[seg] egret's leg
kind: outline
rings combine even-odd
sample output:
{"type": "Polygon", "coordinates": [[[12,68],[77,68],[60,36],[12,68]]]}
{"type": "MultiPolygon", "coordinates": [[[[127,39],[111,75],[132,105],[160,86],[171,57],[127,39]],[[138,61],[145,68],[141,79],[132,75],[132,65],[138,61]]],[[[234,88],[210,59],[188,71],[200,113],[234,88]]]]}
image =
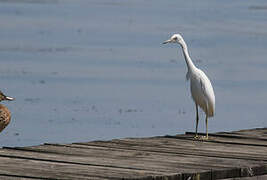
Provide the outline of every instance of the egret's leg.
{"type": "Polygon", "coordinates": [[[195,103],[196,107],[196,125],[195,134],[195,138],[198,138],[198,133],[197,135],[198,127],[199,118],[198,111],[198,105],[196,104],[195,103]]]}
{"type": "Polygon", "coordinates": [[[206,114],[206,139],[208,139],[208,116],[206,114]]]}

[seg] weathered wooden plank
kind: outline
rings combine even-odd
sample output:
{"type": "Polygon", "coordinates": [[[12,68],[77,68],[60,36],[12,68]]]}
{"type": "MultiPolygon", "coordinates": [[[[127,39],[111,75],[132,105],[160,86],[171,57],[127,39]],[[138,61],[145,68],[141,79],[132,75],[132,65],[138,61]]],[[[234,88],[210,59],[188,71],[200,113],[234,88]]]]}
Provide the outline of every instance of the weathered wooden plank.
{"type": "Polygon", "coordinates": [[[249,177],[245,177],[235,178],[221,179],[224,180],[267,180],[267,175],[262,175],[264,176],[259,176],[249,177]]]}
{"type": "MultiPolygon", "coordinates": [[[[186,149],[190,149],[201,150],[209,152],[212,151],[216,151],[228,153],[244,153],[254,155],[260,154],[262,155],[266,155],[266,148],[264,147],[256,147],[243,145],[235,144],[227,144],[219,143],[215,145],[213,142],[207,141],[198,141],[191,139],[189,140],[181,139],[171,136],[168,136],[164,137],[152,138],[147,141],[151,141],[148,143],[153,143],[153,145],[160,146],[166,146],[170,148],[177,148],[177,149],[181,148],[186,149]]],[[[145,139],[140,142],[146,143],[147,139],[145,139]]],[[[132,139],[126,139],[129,141],[132,139]]]]}
{"type": "MultiPolygon", "coordinates": [[[[121,139],[122,140],[129,140],[136,141],[144,144],[142,145],[144,145],[148,142],[149,144],[158,141],[156,142],[161,144],[159,145],[171,146],[169,145],[173,145],[169,143],[171,142],[172,143],[178,142],[179,144],[179,146],[195,147],[199,147],[203,148],[204,147],[208,147],[208,146],[213,148],[222,147],[229,147],[229,146],[234,148],[237,147],[240,149],[248,148],[252,148],[255,150],[261,150],[262,152],[267,148],[263,147],[254,147],[249,144],[249,145],[237,143],[228,144],[227,142],[225,143],[223,143],[224,138],[220,138],[215,137],[217,138],[210,137],[210,140],[206,141],[200,141],[194,140],[193,136],[183,135],[178,135],[176,136],[170,136],[151,138],[145,138],[139,139],[135,138],[121,139]],[[215,140],[219,140],[223,142],[214,145],[215,140]],[[171,139],[174,139],[172,142],[171,139]],[[165,139],[165,140],[163,139],[164,137],[165,139]]],[[[225,138],[226,140],[224,141],[231,141],[232,137],[230,140],[227,138],[225,138]]],[[[113,140],[110,142],[114,142],[119,141],[121,140],[113,140]]],[[[96,142],[88,142],[90,143],[94,143],[99,141],[95,141],[96,142]]],[[[174,145],[178,145],[177,143],[174,145]]],[[[152,145],[156,145],[158,144],[154,144],[152,145]]],[[[101,141],[98,142],[102,143],[101,142],[101,141]]]]}
{"type": "Polygon", "coordinates": [[[134,178],[141,178],[150,176],[165,175],[169,174],[148,172],[141,170],[130,170],[114,168],[107,167],[93,166],[88,166],[82,165],[53,162],[42,161],[8,158],[1,157],[0,160],[1,161],[0,166],[0,174],[14,175],[18,176],[36,178],[43,179],[47,178],[60,179],[88,179],[88,177],[95,179],[111,179],[134,178]]]}
{"type": "MultiPolygon", "coordinates": [[[[229,158],[224,160],[224,163],[219,164],[215,162],[221,162],[221,158],[211,157],[205,157],[197,155],[191,155],[181,154],[175,152],[167,153],[164,151],[158,151],[154,152],[149,149],[145,152],[142,151],[142,147],[135,148],[131,150],[129,149],[120,149],[117,151],[111,151],[111,148],[109,146],[108,148],[102,147],[102,149],[94,149],[95,147],[86,146],[78,145],[74,145],[69,147],[68,151],[66,153],[66,147],[58,146],[52,146],[54,147],[47,146],[43,146],[24,148],[22,149],[33,151],[48,153],[65,154],[80,156],[85,156],[89,158],[80,158],[84,161],[86,160],[88,161],[96,159],[94,158],[101,158],[103,162],[105,159],[114,163],[113,161],[118,162],[116,161],[122,162],[126,161],[126,164],[131,164],[131,167],[135,167],[132,163],[136,162],[137,158],[147,164],[145,166],[157,164],[159,168],[165,167],[165,168],[169,166],[170,168],[179,165],[183,167],[194,167],[196,168],[198,164],[200,168],[196,169],[201,169],[206,170],[204,169],[219,168],[223,168],[236,167],[235,165],[237,162],[239,166],[244,165],[246,166],[249,162],[252,165],[256,165],[257,161],[238,160],[229,158]],[[202,163],[205,162],[210,165],[203,167],[202,163]],[[200,164],[197,163],[199,160],[200,164]]],[[[121,145],[116,144],[115,150],[121,145]]],[[[153,169],[157,168],[154,165],[152,168],[153,169]]],[[[144,168],[139,166],[137,169],[144,168]]],[[[177,170],[176,168],[171,170],[177,170]]],[[[161,171],[158,168],[157,171],[161,171]]],[[[167,170],[162,170],[163,172],[167,170]]],[[[98,163],[98,159],[96,160],[98,163]]]]}
{"type": "MultiPolygon", "coordinates": [[[[218,137],[231,138],[244,139],[259,140],[263,141],[267,141],[267,133],[266,135],[267,128],[255,128],[257,129],[252,129],[244,130],[229,132],[225,132],[209,133],[209,136],[218,137]]],[[[195,132],[187,132],[184,134],[189,135],[195,135],[195,132]]],[[[205,136],[207,134],[203,133],[199,133],[199,135],[201,135],[205,136]]]]}
{"type": "Polygon", "coordinates": [[[257,128],[255,129],[250,129],[242,130],[231,132],[226,132],[224,133],[232,134],[236,134],[238,135],[252,137],[262,139],[267,139],[267,128],[257,128]]]}
{"type": "MultiPolygon", "coordinates": [[[[29,148],[18,148],[24,151],[0,151],[0,157],[8,154],[10,157],[14,156],[14,158],[27,158],[38,157],[39,160],[48,160],[53,159],[53,161],[58,161],[68,163],[80,164],[89,165],[95,165],[111,167],[131,169],[174,173],[178,171],[183,172],[201,171],[210,170],[211,168],[218,169],[223,169],[233,167],[232,164],[228,165],[220,165],[212,166],[212,164],[208,167],[204,166],[201,164],[196,163],[196,160],[202,160],[198,157],[194,159],[192,156],[178,156],[174,154],[165,154],[149,152],[145,152],[133,150],[125,150],[111,151],[110,148],[103,148],[105,147],[95,149],[95,147],[89,148],[86,145],[84,149],[80,146],[76,147],[69,147],[66,153],[66,147],[62,146],[38,146],[33,149],[29,148]],[[27,152],[28,149],[31,152],[27,152]],[[190,161],[186,160],[189,159],[190,161]]],[[[214,158],[210,161],[217,161],[214,158]]]]}
{"type": "MultiPolygon", "coordinates": [[[[231,138],[242,139],[262,141],[267,141],[267,135],[265,131],[266,131],[265,127],[264,130],[260,129],[258,133],[257,128],[255,131],[251,130],[246,130],[230,132],[226,132],[210,133],[209,136],[216,137],[231,138]]],[[[193,135],[196,133],[192,132],[187,132],[184,134],[189,135],[193,135]]],[[[205,136],[205,133],[199,133],[199,135],[205,136]]]]}
{"type": "MultiPolygon", "coordinates": [[[[239,147],[237,152],[237,148],[235,148],[236,152],[231,151],[235,146],[231,146],[214,149],[205,149],[208,142],[187,142],[188,144],[195,145],[190,147],[188,146],[184,148],[180,140],[167,140],[169,144],[166,144],[166,139],[161,141],[155,138],[145,139],[140,140],[134,139],[129,139],[115,140],[107,142],[100,142],[78,143],[81,145],[98,146],[118,148],[125,149],[139,150],[146,151],[158,152],[167,153],[173,153],[182,155],[184,154],[191,155],[208,156],[212,157],[233,158],[238,159],[257,160],[266,161],[267,159],[266,148],[262,148],[261,153],[257,152],[257,154],[249,152],[254,150],[252,149],[246,148],[247,153],[242,152],[245,147],[239,147]],[[202,144],[205,143],[205,145],[202,144]]],[[[74,146],[75,144],[71,145],[74,146]]]]}
{"type": "Polygon", "coordinates": [[[267,156],[266,153],[266,148],[264,147],[254,147],[244,145],[240,145],[230,144],[232,145],[227,144],[223,144],[221,143],[214,145],[214,143],[209,141],[202,141],[188,140],[190,141],[182,139],[177,139],[174,137],[167,136],[169,137],[148,138],[145,138],[141,140],[139,139],[134,139],[128,138],[130,139],[113,140],[112,142],[120,141],[119,142],[117,142],[121,144],[124,143],[135,142],[140,144],[138,145],[147,146],[168,147],[169,149],[171,148],[179,150],[182,149],[189,149],[190,151],[194,149],[200,151],[198,150],[209,151],[207,152],[214,151],[218,151],[228,153],[226,152],[234,153],[232,152],[240,153],[244,153],[254,155],[261,154],[261,156],[267,156]],[[252,153],[252,152],[256,152],[257,153],[252,153]]]}
{"type": "MultiPolygon", "coordinates": [[[[222,134],[209,134],[209,138],[208,142],[218,143],[229,144],[243,145],[252,146],[258,146],[267,147],[267,140],[263,139],[256,138],[250,137],[240,136],[236,135],[222,134]]],[[[196,133],[192,132],[186,132],[186,134],[184,135],[177,135],[176,138],[186,139],[193,140],[194,134],[196,133]]],[[[200,135],[204,135],[206,134],[200,133],[198,134],[200,135]]]]}
{"type": "Polygon", "coordinates": [[[37,178],[28,177],[24,177],[12,175],[5,175],[1,174],[3,175],[0,174],[0,179],[3,180],[36,180],[37,178]]]}
{"type": "Polygon", "coordinates": [[[266,135],[256,134],[249,134],[247,131],[246,133],[240,132],[231,132],[233,133],[225,132],[221,132],[214,134],[217,135],[219,137],[226,137],[231,138],[244,139],[259,140],[267,142],[265,141],[267,141],[267,137],[266,135]]]}
{"type": "Polygon", "coordinates": [[[91,154],[87,153],[83,156],[79,155],[73,152],[73,155],[57,154],[42,152],[44,153],[36,152],[30,151],[32,152],[22,151],[8,151],[10,153],[0,152],[0,157],[3,156],[2,153],[7,155],[11,157],[23,159],[30,159],[30,158],[41,161],[46,161],[59,162],[73,164],[90,165],[97,166],[110,167],[126,169],[144,170],[148,171],[167,172],[176,172],[178,168],[174,166],[174,162],[166,163],[157,161],[152,159],[150,160],[142,159],[142,163],[136,160],[139,157],[126,157],[128,156],[114,158],[111,154],[109,158],[108,150],[105,154],[103,151],[93,151],[91,154]],[[98,155],[96,156],[92,153],[97,153],[98,155]]]}
{"type": "Polygon", "coordinates": [[[84,179],[81,177],[67,173],[61,172],[63,171],[58,171],[53,168],[54,166],[51,164],[48,165],[44,163],[38,163],[34,162],[32,163],[29,161],[14,159],[1,158],[0,170],[0,174],[3,176],[14,177],[28,178],[35,179],[65,179],[84,179]]]}

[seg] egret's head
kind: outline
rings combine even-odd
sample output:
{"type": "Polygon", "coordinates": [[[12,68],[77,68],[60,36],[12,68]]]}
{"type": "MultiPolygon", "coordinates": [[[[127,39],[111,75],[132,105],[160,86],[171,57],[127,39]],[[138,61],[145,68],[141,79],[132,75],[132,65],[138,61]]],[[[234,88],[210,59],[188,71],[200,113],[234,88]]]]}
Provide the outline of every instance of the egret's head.
{"type": "Polygon", "coordinates": [[[163,44],[172,43],[176,43],[181,44],[183,41],[183,39],[181,35],[179,34],[174,34],[171,38],[163,42],[163,44]]]}
{"type": "Polygon", "coordinates": [[[14,98],[10,97],[9,97],[5,95],[0,91],[0,101],[7,100],[11,101],[14,100],[14,98]]]}

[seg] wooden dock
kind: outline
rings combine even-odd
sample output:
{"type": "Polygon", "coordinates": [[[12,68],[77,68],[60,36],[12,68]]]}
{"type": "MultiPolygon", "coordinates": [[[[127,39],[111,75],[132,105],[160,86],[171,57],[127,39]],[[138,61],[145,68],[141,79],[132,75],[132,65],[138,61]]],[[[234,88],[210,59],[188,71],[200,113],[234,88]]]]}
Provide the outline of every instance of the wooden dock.
{"type": "Polygon", "coordinates": [[[243,180],[254,179],[267,179],[267,176],[260,176],[267,174],[267,128],[246,130],[232,132],[226,132],[210,134],[210,140],[206,141],[198,141],[193,139],[194,134],[189,132],[183,135],[154,137],[148,138],[135,138],[117,139],[109,141],[96,141],[84,143],[62,144],[47,144],[29,147],[3,147],[0,151],[0,179],[87,179],[102,180],[106,179],[153,180],[209,180],[244,177],[251,177],[249,178],[239,178],[243,180]]]}

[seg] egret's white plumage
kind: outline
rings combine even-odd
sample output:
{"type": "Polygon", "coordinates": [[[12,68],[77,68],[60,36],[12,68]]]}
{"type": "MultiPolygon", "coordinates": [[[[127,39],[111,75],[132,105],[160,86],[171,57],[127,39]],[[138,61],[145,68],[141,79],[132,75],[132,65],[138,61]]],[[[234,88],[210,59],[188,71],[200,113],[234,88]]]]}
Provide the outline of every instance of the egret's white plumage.
{"type": "Polygon", "coordinates": [[[163,43],[163,44],[170,43],[177,43],[181,45],[185,59],[187,65],[188,71],[186,75],[187,80],[190,80],[190,84],[191,94],[196,106],[196,133],[195,138],[198,138],[197,131],[199,118],[198,113],[198,107],[199,105],[204,112],[205,112],[206,116],[206,137],[204,137],[204,139],[208,139],[208,117],[210,117],[214,116],[215,110],[215,97],[214,93],[213,88],[209,79],[204,72],[196,67],[192,61],[189,55],[187,46],[184,40],[180,34],[174,34],[170,39],[164,42],[163,43]]]}

